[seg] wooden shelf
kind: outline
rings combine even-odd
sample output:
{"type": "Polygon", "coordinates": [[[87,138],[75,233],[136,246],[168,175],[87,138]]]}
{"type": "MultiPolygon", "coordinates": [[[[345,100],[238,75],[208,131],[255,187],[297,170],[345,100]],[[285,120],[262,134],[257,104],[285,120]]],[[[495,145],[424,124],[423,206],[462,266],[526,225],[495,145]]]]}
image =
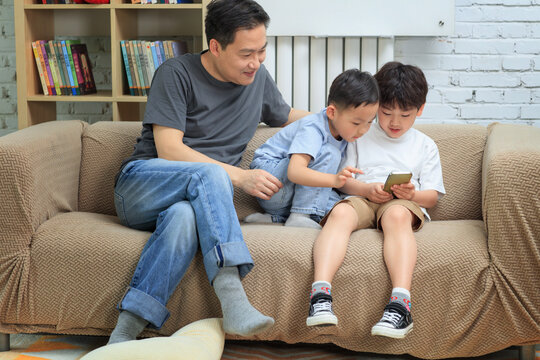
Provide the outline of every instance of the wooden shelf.
{"type": "Polygon", "coordinates": [[[207,5],[210,0],[197,0],[189,4],[132,4],[130,0],[111,0],[110,4],[95,5],[89,4],[75,4],[63,5],[39,4],[34,0],[14,0],[17,70],[18,124],[22,128],[46,121],[57,120],[56,104],[64,102],[104,102],[112,104],[112,121],[131,121],[142,120],[147,96],[130,96],[126,78],[120,45],[121,40],[145,39],[152,38],[160,39],[186,37],[190,39],[188,48],[189,52],[199,52],[206,48],[206,41],[204,31],[204,20],[207,5]],[[44,96],[30,43],[36,40],[49,40],[68,37],[74,38],[87,36],[110,39],[111,69],[111,83],[106,86],[109,90],[98,90],[97,94],[74,96],[44,96]]]}

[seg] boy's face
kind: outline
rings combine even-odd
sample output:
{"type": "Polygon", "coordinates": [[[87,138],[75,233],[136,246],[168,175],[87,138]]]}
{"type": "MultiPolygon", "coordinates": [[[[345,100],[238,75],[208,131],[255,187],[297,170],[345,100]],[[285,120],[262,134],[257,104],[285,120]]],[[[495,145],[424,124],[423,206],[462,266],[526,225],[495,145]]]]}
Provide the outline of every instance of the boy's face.
{"type": "Polygon", "coordinates": [[[234,83],[240,85],[250,85],[254,80],[255,75],[266,56],[266,49],[267,43],[265,26],[262,24],[252,29],[241,29],[236,32],[233,43],[232,41],[224,50],[216,40],[211,40],[216,42],[210,45],[216,47],[215,55],[216,53],[216,78],[221,81],[234,83]]]}
{"type": "Polygon", "coordinates": [[[377,118],[381,127],[388,136],[392,138],[398,138],[407,132],[413,125],[417,116],[420,116],[423,110],[425,104],[418,109],[414,107],[405,110],[396,105],[394,106],[387,106],[381,105],[378,110],[377,118]]]}
{"type": "Polygon", "coordinates": [[[377,113],[378,103],[372,104],[363,104],[357,107],[350,106],[346,108],[340,108],[331,103],[327,108],[326,112],[329,119],[329,127],[332,134],[336,139],[340,137],[348,142],[353,142],[368,131],[377,113]]]}

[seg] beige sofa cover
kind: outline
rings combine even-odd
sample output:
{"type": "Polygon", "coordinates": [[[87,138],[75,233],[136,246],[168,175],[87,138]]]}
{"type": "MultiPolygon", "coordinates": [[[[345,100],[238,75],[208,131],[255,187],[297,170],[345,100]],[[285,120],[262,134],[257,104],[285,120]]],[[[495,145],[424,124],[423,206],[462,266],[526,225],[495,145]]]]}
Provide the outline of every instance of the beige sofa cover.
{"type": "MultiPolygon", "coordinates": [[[[407,353],[422,358],[436,358],[477,356],[515,345],[540,343],[540,128],[497,124],[490,127],[439,124],[416,126],[436,141],[439,146],[447,194],[430,213],[434,220],[417,233],[418,259],[412,288],[414,329],[404,341],[370,336],[370,328],[378,319],[392,287],[382,258],[382,234],[375,230],[363,230],[353,233],[344,264],[333,280],[334,308],[340,322],[338,327],[307,328],[308,294],[313,275],[312,246],[319,231],[273,225],[241,225],[256,265],[243,281],[249,299],[261,312],[275,317],[276,323],[272,329],[250,339],[313,343],[331,343],[356,351],[393,354],[407,353]],[[286,284],[277,289],[274,284],[286,284]]],[[[115,306],[125,291],[149,233],[129,229],[118,223],[113,204],[113,180],[122,159],[130,154],[141,127],[140,122],[101,122],[90,126],[80,121],[58,121],[37,125],[0,138],[0,332],[109,335],[118,317],[115,306]]],[[[200,253],[168,303],[172,315],[160,331],[148,330],[143,335],[171,334],[184,325],[200,319],[220,316],[219,303],[206,278],[200,253]]],[[[240,220],[258,208],[255,200],[237,190],[235,200],[240,220]]],[[[242,166],[248,165],[254,149],[276,130],[261,127],[247,149],[242,166]]]]}

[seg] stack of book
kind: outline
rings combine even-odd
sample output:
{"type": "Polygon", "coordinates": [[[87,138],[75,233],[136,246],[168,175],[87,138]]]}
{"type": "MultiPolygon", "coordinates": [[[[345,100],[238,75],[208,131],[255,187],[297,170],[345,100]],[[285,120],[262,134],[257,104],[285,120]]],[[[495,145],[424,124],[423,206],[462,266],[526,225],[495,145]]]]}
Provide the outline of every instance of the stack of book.
{"type": "Polygon", "coordinates": [[[77,40],[65,40],[60,41],[52,40],[47,41],[42,40],[32,42],[32,47],[36,62],[36,64],[43,90],[44,95],[83,95],[96,93],[96,88],[86,45],[77,40]]]}
{"type": "Polygon", "coordinates": [[[120,43],[124,62],[124,66],[130,94],[134,96],[138,95],[147,96],[154,73],[161,64],[168,59],[179,56],[187,52],[187,45],[185,41],[168,40],[156,41],[134,40],[122,40],[120,43]]]}
{"type": "Polygon", "coordinates": [[[71,4],[75,2],[72,0],[41,0],[42,2],[42,4],[71,4]]]}

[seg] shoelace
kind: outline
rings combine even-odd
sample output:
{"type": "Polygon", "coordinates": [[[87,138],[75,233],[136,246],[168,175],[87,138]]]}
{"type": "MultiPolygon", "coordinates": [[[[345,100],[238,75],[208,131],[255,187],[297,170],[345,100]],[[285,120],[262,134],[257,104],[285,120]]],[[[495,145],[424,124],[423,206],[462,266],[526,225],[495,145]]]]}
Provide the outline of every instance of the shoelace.
{"type": "Polygon", "coordinates": [[[316,313],[320,311],[325,311],[332,312],[332,306],[330,302],[326,301],[323,301],[313,304],[314,313],[316,313]]]}
{"type": "Polygon", "coordinates": [[[397,326],[400,319],[401,319],[401,315],[400,314],[395,312],[385,311],[381,320],[381,322],[384,322],[385,321],[390,323],[395,326],[397,326]]]}

